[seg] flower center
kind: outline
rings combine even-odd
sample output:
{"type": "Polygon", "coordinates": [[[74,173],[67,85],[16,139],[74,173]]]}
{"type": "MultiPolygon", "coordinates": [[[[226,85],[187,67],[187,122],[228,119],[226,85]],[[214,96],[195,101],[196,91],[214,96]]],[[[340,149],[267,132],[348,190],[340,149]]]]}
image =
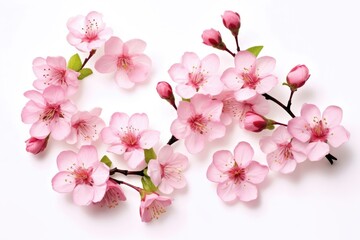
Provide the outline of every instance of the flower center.
{"type": "Polygon", "coordinates": [[[47,105],[43,113],[40,115],[40,119],[43,121],[47,122],[53,120],[55,118],[59,118],[59,117],[63,118],[64,117],[61,111],[60,105],[47,105]]]}
{"type": "Polygon", "coordinates": [[[126,71],[132,70],[133,66],[133,63],[130,57],[126,56],[123,55],[123,56],[118,57],[117,66],[120,69],[124,69],[126,71]]]}
{"type": "Polygon", "coordinates": [[[246,178],[245,168],[240,167],[236,165],[229,170],[228,170],[227,174],[228,174],[230,180],[231,180],[236,184],[245,180],[246,178]]]}
{"type": "Polygon", "coordinates": [[[80,167],[79,167],[73,171],[73,173],[76,183],[76,185],[81,184],[93,185],[93,180],[91,176],[93,169],[92,167],[91,167],[87,169],[80,167]]]}
{"type": "Polygon", "coordinates": [[[166,212],[166,210],[162,203],[160,201],[154,200],[152,204],[146,208],[149,212],[150,210],[151,218],[154,219],[158,219],[160,215],[166,212]]]}
{"type": "Polygon", "coordinates": [[[106,192],[103,198],[100,203],[100,205],[101,207],[106,206],[109,208],[115,208],[118,204],[122,196],[119,189],[118,189],[114,187],[110,187],[106,192]]]}
{"type": "Polygon", "coordinates": [[[196,114],[188,119],[188,123],[190,126],[191,130],[195,132],[200,132],[198,133],[202,134],[206,133],[207,129],[206,128],[207,124],[207,120],[205,118],[202,114],[196,114]]]}
{"type": "Polygon", "coordinates": [[[253,74],[248,72],[249,71],[244,71],[246,72],[242,73],[242,78],[244,82],[244,83],[243,87],[252,88],[250,89],[255,89],[256,85],[258,84],[259,80],[257,76],[253,74]]]}
{"type": "Polygon", "coordinates": [[[138,134],[135,133],[135,129],[134,129],[131,127],[127,127],[127,131],[125,131],[123,136],[121,138],[122,143],[128,148],[131,149],[137,149],[139,147],[138,144],[139,138],[138,134]]]}
{"type": "Polygon", "coordinates": [[[206,76],[204,74],[204,70],[201,72],[197,70],[197,67],[192,67],[194,68],[194,72],[189,73],[188,78],[189,76],[189,82],[188,84],[193,87],[198,91],[200,87],[204,85],[207,81],[206,80],[206,76]]]}
{"type": "Polygon", "coordinates": [[[329,129],[325,127],[322,120],[319,120],[316,125],[311,129],[312,136],[311,137],[311,142],[317,141],[321,141],[325,142],[327,140],[328,132],[329,134],[329,129]]]}
{"type": "Polygon", "coordinates": [[[89,139],[96,137],[94,136],[97,132],[95,128],[97,126],[95,125],[91,126],[89,123],[83,120],[80,120],[80,121],[74,124],[73,127],[74,128],[76,129],[78,135],[82,136],[86,141],[91,140],[89,139]]]}
{"type": "Polygon", "coordinates": [[[283,160],[280,162],[285,161],[289,159],[293,159],[294,158],[293,154],[291,150],[292,146],[291,143],[286,143],[288,144],[281,144],[279,147],[280,152],[280,156],[281,156],[283,157],[279,159],[283,160]]]}
{"type": "Polygon", "coordinates": [[[83,30],[85,30],[85,38],[82,40],[86,42],[92,42],[90,41],[97,40],[98,38],[98,24],[95,19],[91,19],[93,20],[88,20],[88,24],[87,22],[85,29],[83,27],[83,30]]]}

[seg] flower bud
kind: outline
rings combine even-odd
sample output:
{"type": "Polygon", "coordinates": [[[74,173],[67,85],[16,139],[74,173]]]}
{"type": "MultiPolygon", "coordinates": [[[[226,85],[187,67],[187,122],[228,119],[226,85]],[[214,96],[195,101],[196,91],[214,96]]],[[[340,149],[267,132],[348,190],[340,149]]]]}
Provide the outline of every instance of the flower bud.
{"type": "Polygon", "coordinates": [[[244,121],[244,128],[249,131],[256,132],[260,132],[265,129],[268,128],[270,129],[273,128],[273,121],[267,119],[261,115],[258,114],[250,111],[246,113],[244,121]]]}
{"type": "Polygon", "coordinates": [[[222,17],[224,26],[230,30],[235,37],[238,35],[239,29],[241,25],[240,19],[240,15],[238,13],[231,11],[225,11],[222,17]]]}
{"type": "Polygon", "coordinates": [[[47,137],[44,139],[38,139],[34,137],[31,137],[31,138],[25,141],[26,145],[26,151],[32,153],[36,155],[37,154],[41,152],[46,148],[48,140],[48,137],[47,137]]]}
{"type": "Polygon", "coordinates": [[[226,47],[222,40],[220,32],[214,29],[207,29],[209,30],[205,30],[202,35],[203,43],[205,44],[221,50],[225,50],[226,48],[226,47]]]}
{"type": "Polygon", "coordinates": [[[170,84],[164,81],[160,81],[162,82],[158,82],[156,89],[158,93],[161,98],[166,100],[167,101],[176,109],[175,100],[173,93],[173,92],[172,88],[170,84]]]}
{"type": "Polygon", "coordinates": [[[294,90],[304,85],[307,80],[308,80],[310,76],[308,68],[304,65],[297,65],[288,73],[287,78],[287,82],[291,89],[294,90]]]}

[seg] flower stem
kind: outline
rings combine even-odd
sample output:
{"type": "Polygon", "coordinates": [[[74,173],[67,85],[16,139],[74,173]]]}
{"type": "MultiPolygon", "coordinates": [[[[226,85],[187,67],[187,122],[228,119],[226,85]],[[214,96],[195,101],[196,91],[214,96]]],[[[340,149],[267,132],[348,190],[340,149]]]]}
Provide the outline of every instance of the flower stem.
{"type": "Polygon", "coordinates": [[[290,109],[292,102],[293,95],[295,91],[291,90],[290,96],[287,104],[287,107],[290,111],[290,109]]]}
{"type": "Polygon", "coordinates": [[[116,168],[110,169],[110,175],[114,175],[116,173],[120,173],[126,176],[129,175],[133,175],[144,176],[144,174],[143,170],[139,171],[131,171],[127,170],[119,169],[115,167],[116,168]]]}
{"type": "Polygon", "coordinates": [[[96,49],[92,49],[89,54],[89,55],[84,61],[80,69],[80,70],[84,68],[87,63],[96,52],[96,49]]]}
{"type": "Polygon", "coordinates": [[[142,189],[138,187],[124,181],[118,180],[113,178],[109,178],[112,180],[119,184],[119,185],[122,184],[126,185],[132,188],[140,193],[142,189]]]}
{"type": "Polygon", "coordinates": [[[171,145],[179,140],[180,139],[178,139],[174,136],[172,135],[167,144],[170,145],[171,145]]]}
{"type": "Polygon", "coordinates": [[[325,156],[328,161],[329,161],[332,166],[334,162],[333,161],[338,159],[332,155],[330,153],[325,156]]]}
{"type": "Polygon", "coordinates": [[[225,48],[224,50],[234,57],[235,57],[235,53],[231,52],[228,48],[225,48]]]}
{"type": "Polygon", "coordinates": [[[272,124],[277,125],[286,126],[287,128],[287,124],[282,123],[278,122],[275,122],[272,124]]]}
{"type": "Polygon", "coordinates": [[[235,39],[237,48],[237,52],[241,51],[240,50],[240,48],[238,40],[238,36],[235,36],[235,39]]]}
{"type": "Polygon", "coordinates": [[[295,115],[290,109],[290,107],[285,106],[285,105],[275,98],[270,95],[266,93],[263,93],[265,94],[261,94],[265,97],[266,100],[270,100],[274,102],[284,109],[293,119],[295,116],[295,115]]]}

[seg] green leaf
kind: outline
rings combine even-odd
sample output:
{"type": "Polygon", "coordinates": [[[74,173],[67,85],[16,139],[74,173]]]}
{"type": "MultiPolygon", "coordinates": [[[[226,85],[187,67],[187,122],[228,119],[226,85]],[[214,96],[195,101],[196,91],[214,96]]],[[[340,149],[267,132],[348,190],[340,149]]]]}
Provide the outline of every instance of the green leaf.
{"type": "Polygon", "coordinates": [[[250,52],[257,57],[263,48],[263,46],[254,46],[249,48],[245,51],[249,51],[250,52]]]}
{"type": "Polygon", "coordinates": [[[104,155],[101,160],[101,162],[105,164],[110,168],[112,164],[112,161],[105,155],[104,155]]]}
{"type": "Polygon", "coordinates": [[[82,63],[81,58],[80,60],[79,54],[74,54],[70,59],[68,63],[68,68],[73,70],[77,72],[81,69],[82,63]]]}
{"type": "Polygon", "coordinates": [[[151,159],[156,159],[157,157],[157,156],[153,148],[149,148],[151,149],[144,149],[145,159],[146,163],[148,164],[151,159]]]}
{"type": "Polygon", "coordinates": [[[84,68],[79,71],[80,73],[80,75],[78,77],[79,80],[81,80],[88,76],[92,74],[94,72],[89,68],[84,68]]]}
{"type": "Polygon", "coordinates": [[[150,178],[151,177],[145,176],[144,175],[141,179],[142,185],[143,185],[143,189],[148,192],[153,192],[157,191],[157,188],[153,183],[150,178]]]}

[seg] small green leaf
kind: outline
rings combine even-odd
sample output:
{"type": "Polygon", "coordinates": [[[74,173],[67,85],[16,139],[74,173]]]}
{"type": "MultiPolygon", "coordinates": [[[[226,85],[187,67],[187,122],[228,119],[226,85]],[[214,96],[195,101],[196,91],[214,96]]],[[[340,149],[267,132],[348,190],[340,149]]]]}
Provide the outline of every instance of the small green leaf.
{"type": "Polygon", "coordinates": [[[189,102],[190,102],[190,99],[182,98],[182,101],[189,102]]]}
{"type": "Polygon", "coordinates": [[[79,80],[81,80],[88,76],[92,74],[94,72],[89,68],[84,68],[79,71],[80,73],[80,75],[78,77],[79,80]]]}
{"type": "Polygon", "coordinates": [[[249,48],[245,51],[249,51],[250,52],[257,57],[263,48],[263,46],[254,46],[249,48]]]}
{"type": "Polygon", "coordinates": [[[70,59],[68,63],[68,68],[73,70],[77,72],[81,69],[82,63],[82,62],[78,54],[74,54],[70,59]]]}
{"type": "Polygon", "coordinates": [[[104,155],[101,160],[101,162],[105,164],[110,168],[112,164],[112,161],[105,155],[104,155]]]}
{"type": "Polygon", "coordinates": [[[151,159],[156,159],[157,157],[157,156],[153,148],[149,148],[151,149],[144,149],[145,159],[146,163],[148,164],[151,159]]]}
{"type": "Polygon", "coordinates": [[[157,188],[153,183],[150,178],[151,177],[145,176],[144,175],[141,179],[142,185],[143,185],[143,189],[147,191],[148,192],[153,192],[157,191],[157,188]]]}

